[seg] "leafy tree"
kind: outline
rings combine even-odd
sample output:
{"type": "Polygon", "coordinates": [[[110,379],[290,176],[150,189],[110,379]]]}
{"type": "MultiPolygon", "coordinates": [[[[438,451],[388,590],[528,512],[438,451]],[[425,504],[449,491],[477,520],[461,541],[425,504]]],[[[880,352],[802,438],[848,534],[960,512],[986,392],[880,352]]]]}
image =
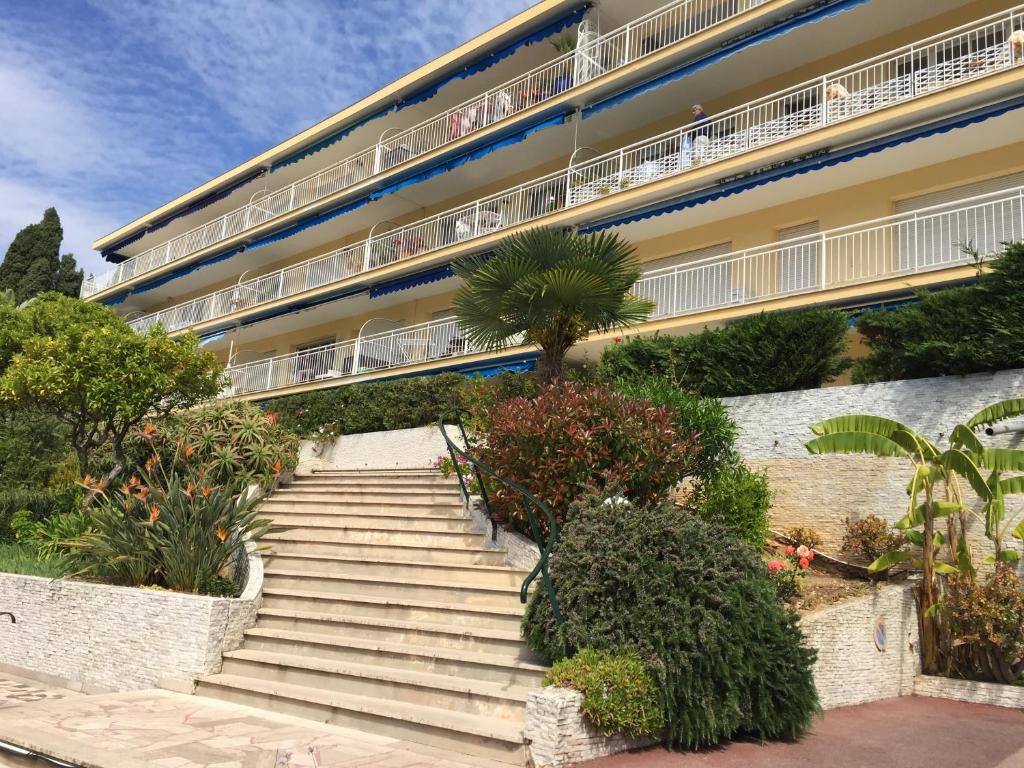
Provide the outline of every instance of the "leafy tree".
{"type": "Polygon", "coordinates": [[[641,272],[633,247],[618,235],[605,233],[581,236],[562,230],[538,228],[507,237],[492,258],[478,256],[452,266],[464,283],[452,302],[469,341],[496,351],[521,334],[525,342],[540,348],[539,374],[546,385],[562,378],[566,352],[593,331],[605,331],[643,321],[653,309],[652,302],[628,294],[641,272]]]}
{"type": "Polygon", "coordinates": [[[1024,335],[1019,332],[1024,326],[1024,243],[1013,243],[996,259],[977,282],[967,286],[919,293],[917,302],[889,310],[868,312],[857,321],[857,330],[866,338],[870,351],[867,357],[857,362],[854,368],[854,382],[869,382],[963,374],[1024,366],[1024,335]]]}
{"type": "Polygon", "coordinates": [[[15,304],[19,304],[41,293],[54,290],[72,296],[78,296],[83,276],[82,271],[77,269],[74,257],[70,254],[58,255],[64,232],[56,210],[51,207],[46,210],[41,221],[27,226],[17,233],[0,265],[0,291],[7,290],[13,291],[15,304]]]}
{"type": "Polygon", "coordinates": [[[25,326],[18,350],[0,376],[0,402],[29,408],[62,421],[70,431],[69,438],[83,471],[90,471],[92,453],[108,444],[113,456],[113,466],[105,476],[108,483],[126,467],[125,438],[147,418],[193,405],[218,393],[221,372],[213,354],[198,347],[198,338],[191,334],[171,340],[162,329],[155,328],[144,334],[137,334],[112,309],[49,292],[17,312],[25,326]]]}

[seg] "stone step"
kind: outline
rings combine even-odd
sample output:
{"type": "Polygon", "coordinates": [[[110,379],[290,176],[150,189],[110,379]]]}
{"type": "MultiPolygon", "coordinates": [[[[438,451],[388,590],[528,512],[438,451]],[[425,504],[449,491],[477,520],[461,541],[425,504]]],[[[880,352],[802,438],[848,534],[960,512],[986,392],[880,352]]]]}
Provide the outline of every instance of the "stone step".
{"type": "Polygon", "coordinates": [[[354,542],[324,541],[315,536],[289,531],[265,536],[262,543],[270,545],[270,552],[274,554],[293,554],[326,555],[336,557],[396,561],[410,560],[419,562],[501,566],[506,564],[506,554],[504,550],[478,546],[465,546],[447,547],[389,541],[371,542],[354,542]]]}
{"type": "Polygon", "coordinates": [[[197,693],[226,701],[253,706],[341,726],[359,729],[383,736],[425,744],[465,755],[471,755],[520,766],[525,762],[525,753],[521,723],[439,710],[435,708],[280,683],[274,683],[224,674],[219,674],[198,680],[197,693]]]}
{"type": "Polygon", "coordinates": [[[431,580],[391,577],[386,574],[373,575],[337,575],[313,572],[303,568],[287,568],[272,562],[265,569],[265,586],[287,590],[305,590],[352,595],[369,595],[383,597],[393,597],[400,596],[418,600],[474,605],[503,606],[519,606],[519,587],[510,585],[502,586],[475,584],[439,583],[431,580]]]}
{"type": "Polygon", "coordinates": [[[309,475],[303,475],[299,477],[328,478],[385,479],[419,479],[426,478],[435,479],[444,477],[436,467],[425,467],[417,469],[397,469],[393,468],[375,469],[347,469],[315,470],[309,475]]]}
{"type": "Polygon", "coordinates": [[[379,492],[389,495],[400,493],[416,494],[421,493],[443,493],[461,496],[461,489],[456,480],[446,480],[442,478],[386,478],[382,479],[364,478],[339,478],[306,477],[295,479],[281,487],[288,490],[319,490],[349,492],[379,492]]]}
{"type": "Polygon", "coordinates": [[[267,542],[273,542],[279,537],[287,538],[293,536],[306,538],[324,543],[372,543],[445,548],[478,547],[486,538],[483,533],[476,531],[468,531],[424,530],[420,528],[372,527],[350,527],[332,520],[321,523],[293,524],[281,517],[278,524],[287,526],[286,530],[271,534],[266,537],[267,542]]]}
{"type": "Polygon", "coordinates": [[[517,601],[501,605],[456,603],[449,599],[431,600],[417,599],[401,594],[387,596],[318,591],[307,585],[287,588],[264,585],[263,608],[271,609],[332,614],[340,619],[357,618],[391,621],[416,622],[447,626],[467,632],[488,629],[519,633],[524,606],[517,601]]]}
{"type": "Polygon", "coordinates": [[[434,707],[445,710],[513,721],[523,719],[527,694],[533,687],[506,685],[439,674],[367,664],[350,663],[291,654],[243,649],[224,653],[223,674],[332,691],[342,690],[351,695],[372,697],[397,702],[434,707]]]}
{"type": "Polygon", "coordinates": [[[426,562],[407,560],[371,559],[363,557],[349,557],[301,552],[264,555],[266,573],[270,574],[280,571],[302,572],[310,576],[343,577],[356,577],[381,580],[386,582],[409,581],[454,587],[469,586],[475,589],[482,587],[498,587],[518,589],[529,572],[516,570],[504,565],[481,565],[426,562]]]}
{"type": "Polygon", "coordinates": [[[275,630],[305,633],[342,640],[377,641],[384,643],[421,646],[482,654],[491,654],[537,663],[536,659],[522,640],[518,625],[511,623],[512,629],[499,629],[480,626],[467,626],[464,621],[457,624],[358,616],[318,611],[303,611],[265,606],[258,611],[257,629],[275,630]]]}
{"type": "Polygon", "coordinates": [[[391,509],[400,510],[404,508],[415,509],[440,509],[444,508],[465,509],[462,497],[456,493],[442,492],[407,493],[399,492],[390,494],[374,493],[359,493],[342,490],[303,489],[294,487],[276,490],[266,503],[279,502],[307,502],[352,507],[364,507],[368,509],[391,509]]]}
{"type": "Polygon", "coordinates": [[[537,687],[548,670],[545,666],[517,658],[510,654],[478,653],[462,649],[420,646],[414,644],[386,642],[380,639],[365,640],[266,627],[254,627],[245,633],[245,650],[255,650],[278,654],[290,654],[351,664],[378,666],[518,686],[537,687]]]}
{"type": "Polygon", "coordinates": [[[316,511],[297,511],[272,509],[265,505],[260,508],[260,513],[273,520],[277,525],[288,527],[316,525],[327,525],[342,529],[361,529],[394,530],[424,532],[449,532],[468,533],[476,531],[474,521],[467,517],[445,517],[437,515],[397,514],[378,515],[370,513],[327,511],[323,508],[316,511]]]}

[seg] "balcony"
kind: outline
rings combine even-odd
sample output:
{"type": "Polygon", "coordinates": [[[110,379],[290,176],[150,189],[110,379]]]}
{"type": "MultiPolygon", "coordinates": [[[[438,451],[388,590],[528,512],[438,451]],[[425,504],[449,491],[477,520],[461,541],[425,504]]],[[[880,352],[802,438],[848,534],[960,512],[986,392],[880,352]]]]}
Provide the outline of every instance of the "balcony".
{"type": "MultiPolygon", "coordinates": [[[[647,322],[692,315],[727,307],[750,305],[801,294],[810,295],[853,286],[865,286],[888,279],[974,264],[972,252],[984,257],[1000,252],[1002,242],[1024,239],[1024,186],[911,212],[860,223],[804,237],[645,273],[635,285],[634,294],[653,300],[656,308],[647,322]]],[[[224,397],[250,395],[300,385],[449,361],[485,351],[468,342],[455,319],[444,319],[228,368],[224,397]]]]}
{"type": "Polygon", "coordinates": [[[1024,64],[1024,52],[1011,41],[1011,34],[1022,26],[1019,8],[971,24],[738,107],[699,124],[680,128],[582,163],[570,164],[566,169],[423,220],[384,232],[302,263],[136,320],[132,324],[138,331],[160,322],[171,332],[325,286],[525,224],[605,198],[731,159],[865,115],[1024,64]]]}
{"type": "Polygon", "coordinates": [[[565,92],[628,65],[763,5],[769,0],[677,0],[604,35],[594,35],[585,20],[580,27],[576,49],[423,122],[381,140],[369,148],[122,262],[115,268],[83,282],[80,296],[84,298],[197,252],[356,185],[414,159],[444,147],[509,118],[550,101],[565,92]]]}

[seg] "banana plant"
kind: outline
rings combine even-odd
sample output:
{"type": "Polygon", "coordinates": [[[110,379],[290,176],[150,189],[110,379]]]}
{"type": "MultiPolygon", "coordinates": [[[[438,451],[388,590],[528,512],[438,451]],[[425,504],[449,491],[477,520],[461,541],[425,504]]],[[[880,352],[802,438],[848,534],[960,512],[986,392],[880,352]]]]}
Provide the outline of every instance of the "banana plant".
{"type": "Polygon", "coordinates": [[[994,552],[982,561],[986,563],[1018,563],[1020,556],[1017,549],[1004,547],[1008,536],[1024,541],[1024,510],[1019,506],[1013,514],[1008,514],[1006,497],[1024,493],[1024,474],[1005,476],[1007,472],[1024,473],[1024,451],[1016,449],[985,447],[974,432],[978,429],[1024,415],[1024,398],[1016,398],[995,403],[974,415],[965,425],[958,425],[951,434],[951,443],[974,455],[979,465],[991,472],[986,479],[987,495],[982,497],[984,504],[985,535],[993,544],[994,552]]]}
{"type": "Polygon", "coordinates": [[[970,454],[958,448],[942,451],[932,442],[910,427],[897,421],[873,415],[855,414],[836,417],[813,424],[810,429],[817,436],[805,445],[811,454],[865,454],[888,458],[901,458],[910,462],[913,472],[907,490],[909,502],[907,514],[894,526],[907,532],[907,539],[921,548],[921,557],[916,560],[910,551],[903,549],[884,554],[868,567],[875,572],[886,570],[897,564],[907,562],[924,571],[919,593],[922,664],[927,673],[938,669],[938,629],[935,616],[938,603],[936,574],[958,573],[960,568],[971,567],[970,550],[964,534],[964,504],[957,475],[962,476],[977,490],[987,491],[984,477],[970,454]],[[936,555],[944,545],[949,547],[950,562],[938,561],[936,555]],[[936,520],[947,519],[947,535],[936,530],[936,520]]]}

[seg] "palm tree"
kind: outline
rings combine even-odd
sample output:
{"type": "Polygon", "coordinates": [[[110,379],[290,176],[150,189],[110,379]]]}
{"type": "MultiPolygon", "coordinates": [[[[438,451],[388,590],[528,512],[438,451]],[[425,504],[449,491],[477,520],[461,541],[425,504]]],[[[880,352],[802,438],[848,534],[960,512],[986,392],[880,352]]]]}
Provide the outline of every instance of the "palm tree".
{"type": "Polygon", "coordinates": [[[561,379],[567,351],[593,331],[601,332],[642,322],[655,307],[651,301],[628,294],[641,273],[634,247],[616,234],[603,233],[582,236],[560,229],[538,228],[508,237],[490,258],[479,255],[452,266],[464,283],[453,300],[453,306],[469,341],[493,351],[509,345],[521,333],[523,342],[540,347],[539,373],[544,384],[561,379]]]}

